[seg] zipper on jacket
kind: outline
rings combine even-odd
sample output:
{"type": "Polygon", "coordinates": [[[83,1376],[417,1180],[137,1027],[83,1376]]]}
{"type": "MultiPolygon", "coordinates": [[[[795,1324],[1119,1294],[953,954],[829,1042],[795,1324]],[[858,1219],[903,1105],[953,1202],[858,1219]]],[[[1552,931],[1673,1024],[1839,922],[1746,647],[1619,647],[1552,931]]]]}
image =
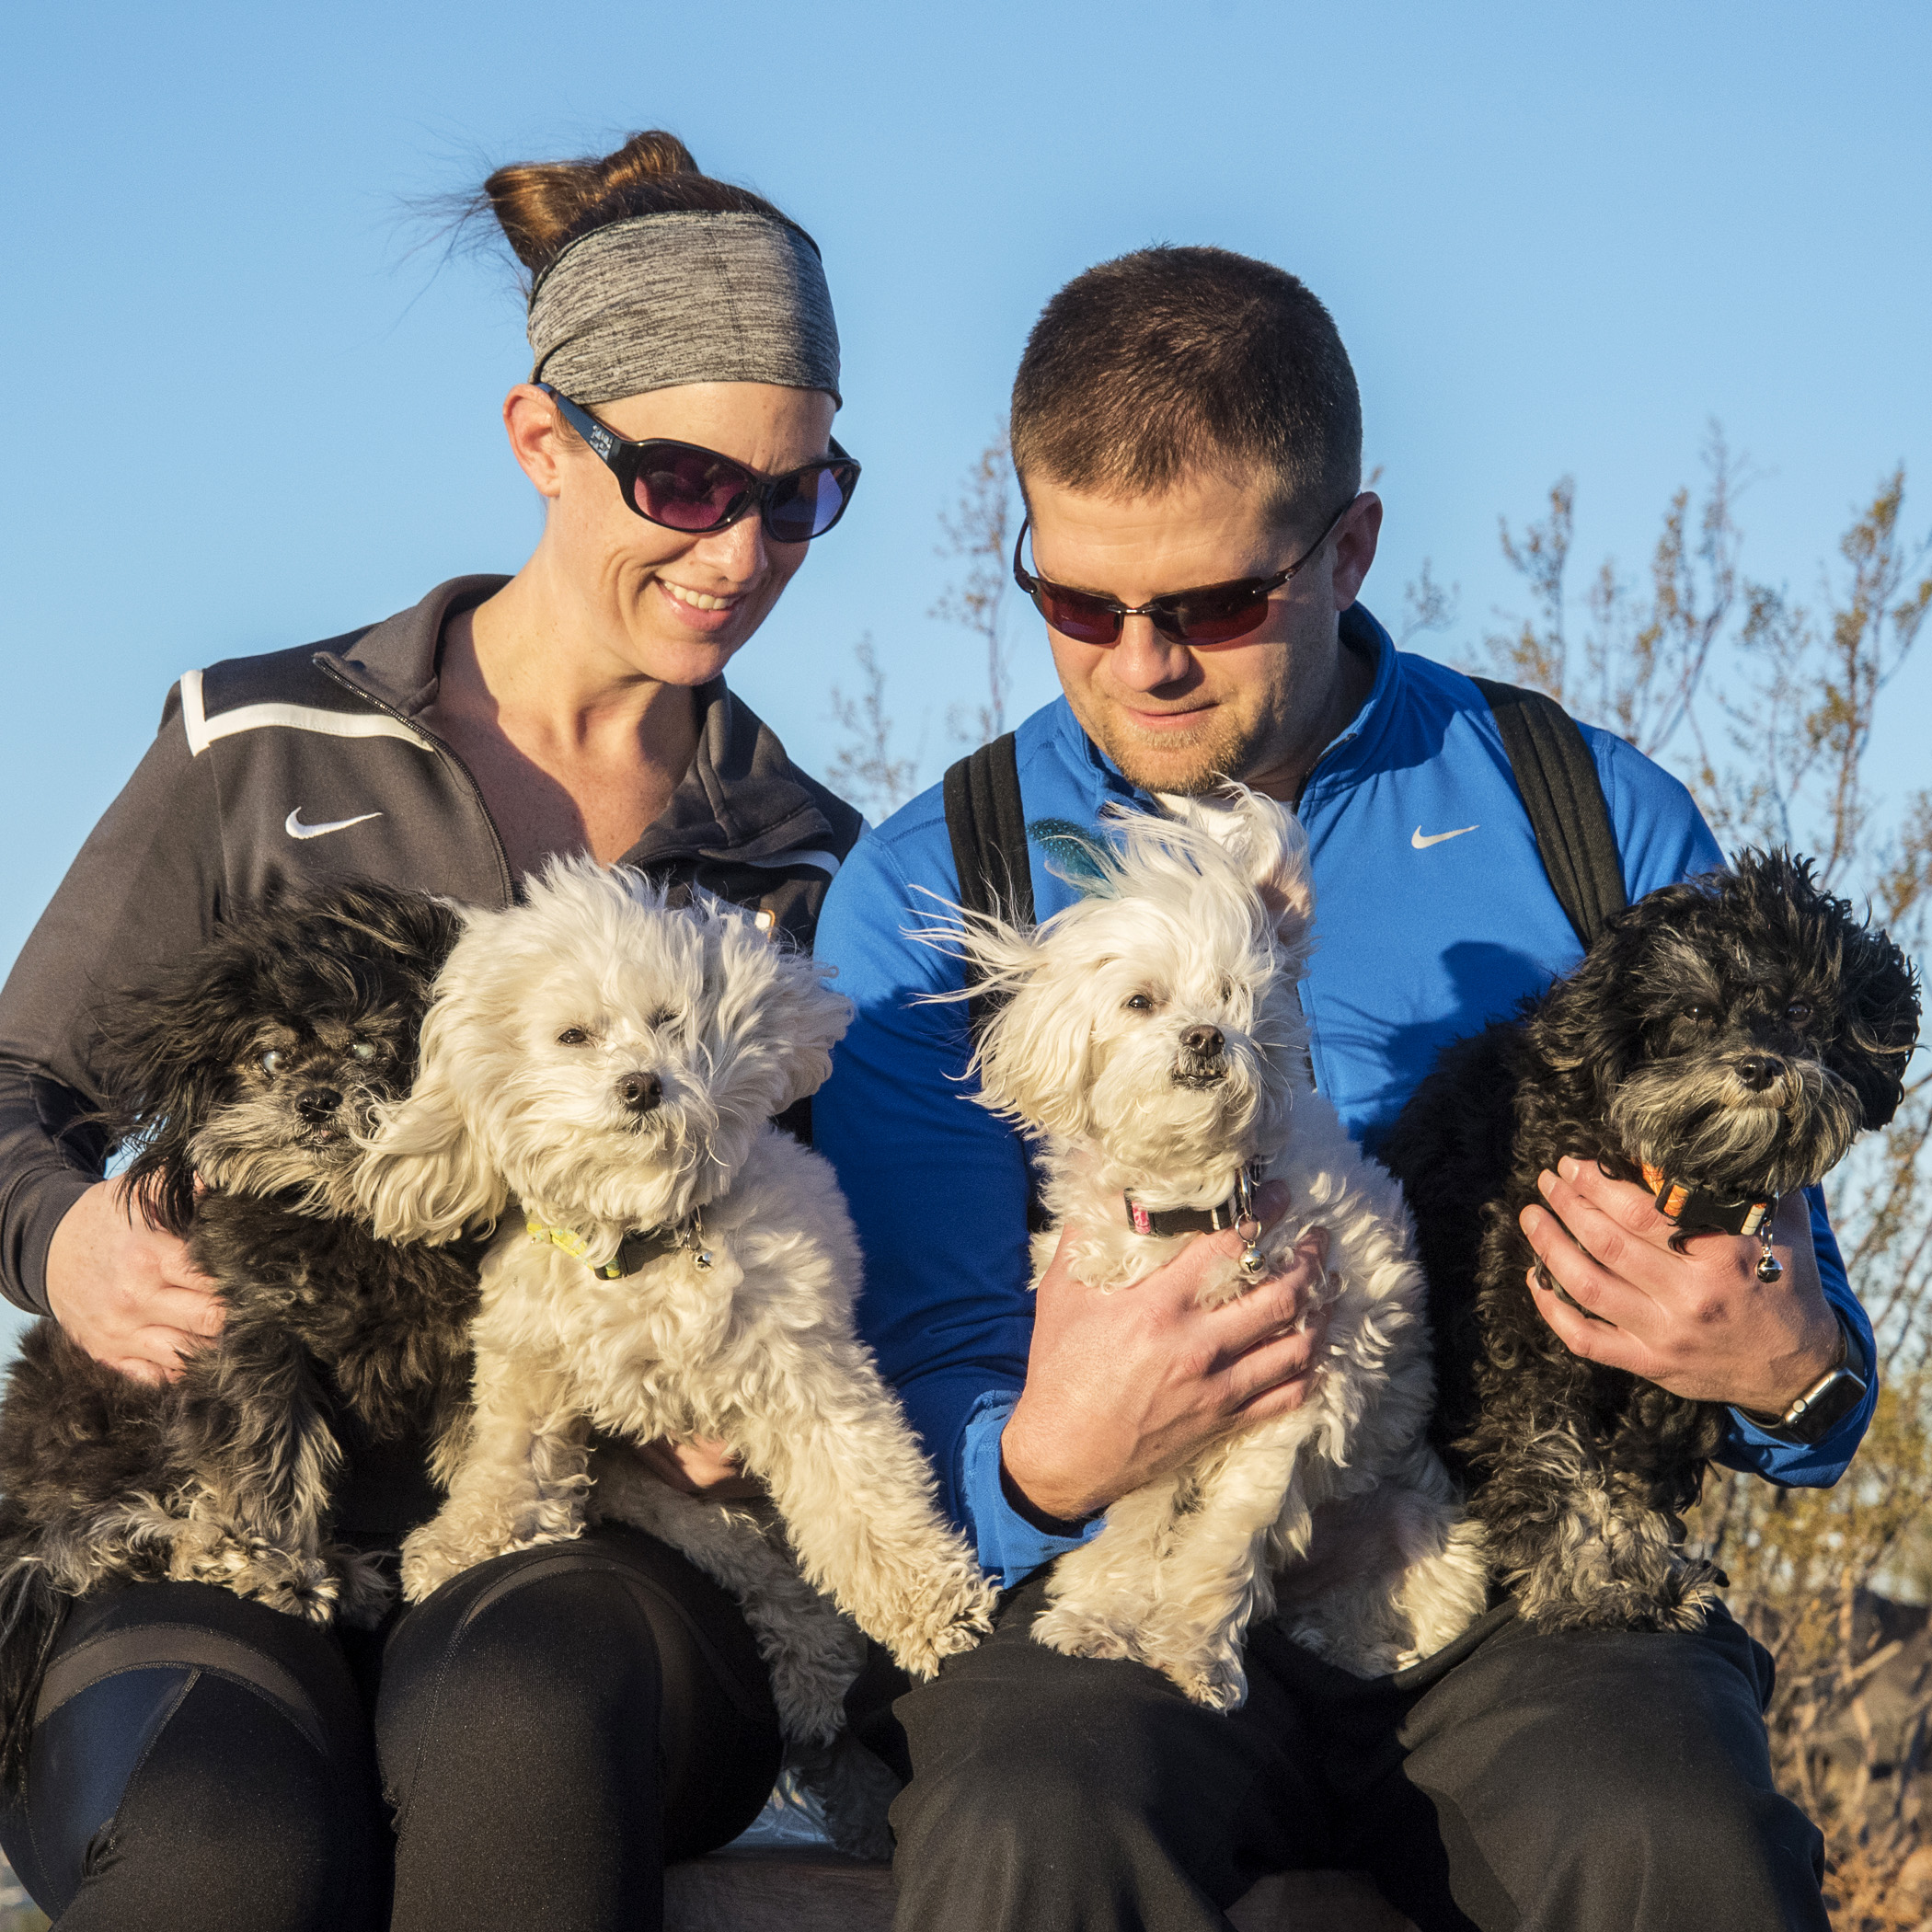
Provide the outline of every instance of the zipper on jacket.
{"type": "Polygon", "coordinates": [[[340,686],[408,729],[461,779],[489,832],[499,868],[505,907],[515,904],[517,896],[513,876],[508,861],[507,847],[484,799],[482,790],[460,754],[397,707],[356,684],[324,654],[319,652],[311,661],[340,686]]]}

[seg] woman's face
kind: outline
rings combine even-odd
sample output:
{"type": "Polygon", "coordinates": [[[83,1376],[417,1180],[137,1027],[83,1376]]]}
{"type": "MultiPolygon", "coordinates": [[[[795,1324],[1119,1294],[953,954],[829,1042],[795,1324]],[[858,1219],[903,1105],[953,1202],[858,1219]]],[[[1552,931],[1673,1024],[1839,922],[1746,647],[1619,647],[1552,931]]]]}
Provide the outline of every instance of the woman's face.
{"type": "MultiPolygon", "coordinates": [[[[774,543],[755,512],[716,533],[696,535],[653,524],[630,510],[616,477],[583,442],[559,427],[555,407],[541,391],[523,384],[506,400],[505,420],[518,460],[550,504],[539,555],[559,599],[576,606],[587,630],[628,671],[668,684],[693,687],[715,676],[758,627],[805,558],[809,543],[774,543]]],[[[701,445],[770,477],[827,455],[834,404],[825,392],[736,381],[681,385],[594,406],[592,414],[626,440],[667,439],[701,445]]]]}

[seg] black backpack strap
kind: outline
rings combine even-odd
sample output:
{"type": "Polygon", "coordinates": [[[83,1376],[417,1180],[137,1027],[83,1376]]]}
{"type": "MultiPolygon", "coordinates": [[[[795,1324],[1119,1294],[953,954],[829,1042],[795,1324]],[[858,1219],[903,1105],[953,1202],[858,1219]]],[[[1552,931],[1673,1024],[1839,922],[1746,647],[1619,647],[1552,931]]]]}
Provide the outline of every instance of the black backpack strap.
{"type": "MultiPolygon", "coordinates": [[[[995,915],[1026,927],[1035,917],[1030,866],[1014,734],[1008,733],[982,746],[947,769],[943,783],[944,811],[956,866],[960,903],[966,911],[995,915]]],[[[1050,1225],[1041,1196],[1039,1177],[1029,1158],[1027,1219],[1029,1233],[1041,1232],[1050,1225]]],[[[967,1003],[971,1027],[976,1035],[996,1007],[996,996],[979,992],[967,1003]]]]}
{"type": "Polygon", "coordinates": [[[1610,917],[1627,904],[1616,841],[1595,763],[1576,722],[1560,705],[1542,692],[1473,677],[1496,720],[1551,886],[1586,952],[1610,917]]]}
{"type": "MultiPolygon", "coordinates": [[[[981,746],[949,768],[943,779],[944,810],[959,881],[960,903],[966,911],[998,916],[1021,926],[1031,926],[1034,916],[1030,866],[1014,734],[1008,733],[981,746]]],[[[968,1006],[975,1033],[991,1011],[990,995],[975,995],[968,1006]]]]}

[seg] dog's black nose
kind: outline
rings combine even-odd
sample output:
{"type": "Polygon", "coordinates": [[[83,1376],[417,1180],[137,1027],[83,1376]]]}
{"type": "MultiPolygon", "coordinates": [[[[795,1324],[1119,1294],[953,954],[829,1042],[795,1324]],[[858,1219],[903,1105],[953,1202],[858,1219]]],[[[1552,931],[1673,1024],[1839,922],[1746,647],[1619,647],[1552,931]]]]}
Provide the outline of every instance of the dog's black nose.
{"type": "Polygon", "coordinates": [[[639,1114],[652,1110],[659,1105],[661,1098],[661,1082],[656,1075],[634,1072],[623,1076],[617,1083],[618,1095],[626,1109],[639,1114]]]}
{"type": "Polygon", "coordinates": [[[1182,1044],[1189,1052],[1205,1058],[1216,1057],[1223,1052],[1225,1044],[1224,1037],[1219,1029],[1203,1024],[1190,1028],[1183,1036],[1182,1044]]]}
{"type": "Polygon", "coordinates": [[[342,1097],[338,1090],[327,1088],[312,1088],[302,1095],[296,1104],[298,1113],[306,1121],[320,1124],[332,1119],[341,1106],[342,1097]]]}
{"type": "Polygon", "coordinates": [[[1786,1070],[1783,1060],[1772,1055],[1761,1054],[1744,1057],[1736,1063],[1735,1071],[1740,1083],[1754,1092],[1760,1092],[1769,1087],[1783,1075],[1786,1070]]]}

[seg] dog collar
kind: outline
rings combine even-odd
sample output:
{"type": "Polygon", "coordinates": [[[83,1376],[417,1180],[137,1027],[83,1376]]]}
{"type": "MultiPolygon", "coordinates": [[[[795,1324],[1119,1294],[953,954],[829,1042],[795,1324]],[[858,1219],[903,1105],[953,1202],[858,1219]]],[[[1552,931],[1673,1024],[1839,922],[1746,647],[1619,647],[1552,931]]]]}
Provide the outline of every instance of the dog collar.
{"type": "Polygon", "coordinates": [[[1162,1211],[1150,1210],[1136,1201],[1130,1190],[1122,1194],[1129,1225],[1137,1235],[1162,1236],[1238,1227],[1243,1221],[1253,1222],[1253,1193],[1260,1177],[1260,1162],[1252,1162],[1238,1173],[1233,1193],[1223,1202],[1209,1208],[1179,1208],[1162,1211]]]}
{"type": "MultiPolygon", "coordinates": [[[[698,1248],[695,1264],[704,1270],[711,1265],[711,1255],[698,1247],[702,1240],[701,1214],[695,1213],[686,1222],[625,1233],[613,1260],[591,1271],[602,1278],[615,1280],[635,1275],[651,1261],[684,1248],[698,1248]]],[[[570,1229],[546,1225],[534,1217],[527,1217],[526,1227],[532,1241],[547,1242],[580,1259],[586,1258],[589,1243],[570,1229]]]]}
{"type": "Polygon", "coordinates": [[[1779,1197],[1774,1194],[1740,1198],[1725,1197],[1707,1189],[1671,1179],[1663,1169],[1650,1163],[1640,1163],[1645,1184],[1652,1189],[1654,1204],[1660,1213],[1673,1221],[1692,1220],[1698,1227],[1720,1230],[1737,1236],[1758,1235],[1777,1208],[1779,1197]]]}

